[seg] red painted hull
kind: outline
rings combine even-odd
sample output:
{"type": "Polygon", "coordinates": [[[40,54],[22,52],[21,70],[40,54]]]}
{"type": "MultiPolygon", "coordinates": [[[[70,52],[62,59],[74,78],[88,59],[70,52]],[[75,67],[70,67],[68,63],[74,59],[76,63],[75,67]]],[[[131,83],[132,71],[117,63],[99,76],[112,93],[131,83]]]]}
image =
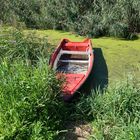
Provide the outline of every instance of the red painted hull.
{"type": "Polygon", "coordinates": [[[64,100],[68,100],[72,98],[74,94],[74,92],[75,94],[80,87],[81,87],[88,77],[91,71],[93,66],[94,56],[92,48],[92,44],[90,39],[87,39],[82,42],[72,42],[67,39],[63,39],[58,46],[52,55],[51,54],[50,62],[49,62],[52,68],[56,70],[58,76],[61,75],[65,78],[65,81],[62,87],[62,93],[64,100]]]}

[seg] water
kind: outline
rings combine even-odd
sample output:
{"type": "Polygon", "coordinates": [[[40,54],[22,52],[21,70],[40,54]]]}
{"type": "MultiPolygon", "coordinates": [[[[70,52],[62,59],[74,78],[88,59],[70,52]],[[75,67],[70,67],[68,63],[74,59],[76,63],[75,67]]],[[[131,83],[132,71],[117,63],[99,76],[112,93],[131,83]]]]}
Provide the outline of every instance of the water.
{"type": "Polygon", "coordinates": [[[84,64],[72,63],[60,63],[57,68],[58,73],[59,72],[66,73],[72,73],[77,74],[75,73],[80,74],[85,74],[86,73],[88,68],[88,64],[84,64]]]}

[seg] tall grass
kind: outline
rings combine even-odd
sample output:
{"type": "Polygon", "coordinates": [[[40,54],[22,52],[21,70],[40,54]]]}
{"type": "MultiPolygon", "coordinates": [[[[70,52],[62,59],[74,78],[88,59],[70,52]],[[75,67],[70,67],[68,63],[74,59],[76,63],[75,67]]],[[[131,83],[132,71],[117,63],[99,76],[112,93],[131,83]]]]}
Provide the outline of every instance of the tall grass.
{"type": "Polygon", "coordinates": [[[40,139],[54,139],[59,133],[62,129],[63,123],[63,119],[65,116],[63,112],[65,109],[64,103],[59,98],[60,88],[62,83],[61,80],[57,80],[55,74],[50,68],[47,63],[48,63],[47,58],[48,52],[46,55],[41,53],[46,53],[45,50],[49,47],[46,41],[42,42],[38,42],[32,35],[26,37],[19,31],[12,32],[12,39],[14,39],[14,42],[10,43],[9,38],[1,39],[1,44],[4,45],[0,48],[1,50],[0,73],[0,139],[31,139],[35,140],[40,139]],[[29,63],[29,61],[34,62],[35,60],[35,64],[29,63]]]}
{"type": "Polygon", "coordinates": [[[84,99],[78,104],[77,105],[77,114],[81,115],[82,114],[88,119],[92,122],[92,126],[93,132],[91,136],[91,139],[100,140],[100,139],[111,140],[118,140],[122,139],[127,140],[134,140],[139,139],[140,135],[140,92],[139,83],[136,84],[135,82],[130,80],[128,82],[126,79],[126,81],[119,83],[116,84],[116,86],[107,89],[102,93],[99,92],[101,91],[95,92],[93,92],[91,96],[89,96],[86,100],[84,99]]]}
{"type": "Polygon", "coordinates": [[[0,66],[0,124],[0,137],[4,139],[44,139],[47,135],[47,139],[52,139],[56,135],[59,130],[62,119],[61,112],[62,112],[61,108],[64,108],[62,104],[57,97],[60,91],[60,81],[56,80],[55,75],[46,64],[46,62],[38,62],[37,67],[33,67],[27,66],[23,61],[17,61],[10,64],[5,61],[4,60],[0,66]]]}
{"type": "Polygon", "coordinates": [[[89,122],[92,126],[93,133],[90,137],[92,139],[118,140],[122,139],[126,140],[130,139],[131,140],[139,139],[140,135],[140,84],[133,79],[124,81],[106,89],[102,92],[99,90],[91,92],[93,93],[86,97],[84,96],[74,102],[66,104],[59,98],[62,81],[55,78],[55,72],[51,70],[48,64],[48,57],[52,47],[47,42],[47,40],[40,40],[33,34],[26,36],[21,33],[23,32],[16,30],[11,32],[12,36],[0,38],[0,86],[0,139],[4,139],[8,140],[15,139],[26,139],[39,140],[46,139],[50,140],[57,139],[62,139],[63,135],[59,135],[67,129],[66,122],[74,121],[78,121],[80,120],[89,122]]]}
{"type": "Polygon", "coordinates": [[[40,38],[34,33],[30,33],[25,35],[20,31],[14,28],[12,28],[7,31],[7,33],[2,37],[1,35],[0,46],[0,51],[1,57],[6,58],[8,58],[11,62],[14,59],[22,59],[24,60],[32,63],[37,62],[38,59],[39,61],[39,58],[43,58],[45,59],[49,58],[49,54],[51,53],[51,45],[48,43],[47,38],[40,38]]]}

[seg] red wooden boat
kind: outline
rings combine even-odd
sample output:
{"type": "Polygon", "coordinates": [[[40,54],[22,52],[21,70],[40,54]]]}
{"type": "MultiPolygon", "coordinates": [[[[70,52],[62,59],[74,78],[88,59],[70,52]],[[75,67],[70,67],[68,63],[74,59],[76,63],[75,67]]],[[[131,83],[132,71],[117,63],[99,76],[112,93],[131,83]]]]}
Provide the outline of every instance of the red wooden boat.
{"type": "Polygon", "coordinates": [[[93,56],[92,44],[90,39],[87,39],[82,42],[72,42],[67,39],[63,39],[54,52],[51,56],[50,60],[50,64],[53,69],[56,70],[58,75],[63,75],[64,78],[65,76],[65,81],[62,87],[62,93],[64,100],[68,100],[72,98],[72,97],[83,84],[85,82],[89,75],[91,71],[93,64],[94,54],[93,56]]]}

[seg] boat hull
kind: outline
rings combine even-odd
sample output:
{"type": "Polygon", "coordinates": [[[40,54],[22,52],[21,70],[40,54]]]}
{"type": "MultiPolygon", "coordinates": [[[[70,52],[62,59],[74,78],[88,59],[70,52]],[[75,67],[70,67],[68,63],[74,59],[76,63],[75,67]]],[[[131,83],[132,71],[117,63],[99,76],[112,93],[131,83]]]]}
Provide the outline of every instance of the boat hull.
{"type": "Polygon", "coordinates": [[[50,64],[53,69],[57,71],[57,77],[63,77],[64,79],[64,83],[62,86],[62,95],[65,101],[70,100],[73,96],[79,89],[84,83],[90,74],[93,66],[94,56],[92,48],[92,43],[90,39],[87,39],[82,42],[72,42],[67,39],[63,39],[58,46],[54,52],[51,56],[49,64],[50,64]]]}

